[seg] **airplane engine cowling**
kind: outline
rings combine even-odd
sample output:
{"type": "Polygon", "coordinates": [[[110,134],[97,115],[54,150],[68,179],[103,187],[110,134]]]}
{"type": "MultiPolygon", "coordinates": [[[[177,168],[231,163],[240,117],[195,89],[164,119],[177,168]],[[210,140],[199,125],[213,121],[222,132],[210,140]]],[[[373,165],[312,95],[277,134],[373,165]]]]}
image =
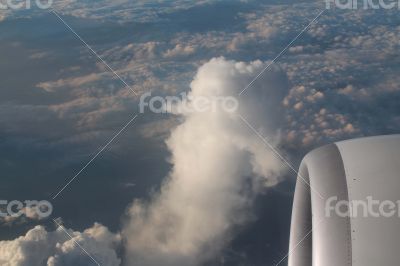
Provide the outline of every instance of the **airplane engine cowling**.
{"type": "Polygon", "coordinates": [[[306,155],[300,166],[296,187],[293,206],[289,254],[289,266],[381,266],[400,266],[400,135],[392,135],[366,138],[344,141],[322,147],[315,150],[306,155]],[[350,213],[348,206],[352,207],[350,213]]]}

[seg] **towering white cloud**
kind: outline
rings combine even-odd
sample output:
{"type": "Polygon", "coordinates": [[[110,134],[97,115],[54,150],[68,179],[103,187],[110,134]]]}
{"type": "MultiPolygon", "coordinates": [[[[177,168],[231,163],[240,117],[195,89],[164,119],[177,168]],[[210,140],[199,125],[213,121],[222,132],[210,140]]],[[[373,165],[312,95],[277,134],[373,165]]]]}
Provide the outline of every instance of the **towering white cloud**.
{"type": "MultiPolygon", "coordinates": [[[[278,69],[273,69],[257,81],[239,98],[238,93],[264,68],[263,62],[257,61],[248,64],[241,62],[229,61],[223,58],[215,58],[200,67],[191,85],[189,97],[205,97],[211,100],[231,96],[240,100],[239,110],[235,112],[227,112],[218,102],[218,107],[200,112],[179,108],[183,122],[173,130],[166,142],[171,154],[172,169],[159,193],[153,196],[150,201],[135,201],[128,210],[129,218],[125,222],[122,234],[125,239],[125,265],[133,266],[184,265],[197,265],[218,253],[230,239],[235,226],[243,224],[251,218],[251,207],[253,199],[265,187],[275,185],[279,180],[282,164],[242,120],[241,116],[266,136],[276,145],[279,139],[277,130],[282,112],[280,105],[286,92],[286,77],[278,69]]],[[[61,227],[51,233],[41,226],[29,230],[25,235],[10,241],[0,241],[0,265],[13,266],[53,266],[88,265],[94,261],[82,251],[81,246],[102,266],[121,266],[121,260],[116,253],[121,242],[121,235],[112,233],[105,227],[97,223],[93,227],[81,232],[66,229],[72,240],[61,227]]]]}
{"type": "Polygon", "coordinates": [[[241,62],[229,61],[222,58],[215,58],[200,67],[191,85],[189,97],[235,96],[241,101],[238,113],[227,112],[220,108],[199,112],[182,112],[183,123],[174,129],[166,142],[172,154],[171,159],[173,168],[158,194],[154,195],[150,201],[135,201],[128,210],[129,218],[124,227],[123,234],[126,239],[127,265],[196,265],[216,254],[230,238],[232,231],[236,225],[241,225],[251,217],[249,209],[255,196],[263,187],[274,185],[279,181],[278,177],[283,168],[281,163],[268,148],[264,147],[262,141],[245,124],[241,119],[241,115],[274,143],[278,143],[278,135],[276,130],[281,112],[279,104],[286,92],[285,75],[274,69],[259,80],[239,98],[238,94],[261,70],[264,64],[258,60],[248,64],[241,62]]]}

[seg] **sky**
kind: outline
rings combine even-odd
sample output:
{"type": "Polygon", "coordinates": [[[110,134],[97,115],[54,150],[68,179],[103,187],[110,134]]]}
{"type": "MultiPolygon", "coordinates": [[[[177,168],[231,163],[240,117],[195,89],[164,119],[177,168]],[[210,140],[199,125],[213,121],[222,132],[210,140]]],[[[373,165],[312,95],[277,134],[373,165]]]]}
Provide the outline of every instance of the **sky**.
{"type": "Polygon", "coordinates": [[[50,9],[32,8],[28,10],[0,10],[0,139],[1,199],[6,200],[48,200],[53,206],[52,216],[41,220],[27,212],[17,219],[0,219],[0,265],[19,266],[120,265],[124,266],[185,265],[275,265],[287,255],[291,209],[297,169],[303,156],[315,148],[336,141],[358,137],[399,133],[400,125],[400,56],[400,19],[397,9],[327,9],[324,1],[226,0],[92,1],[54,1],[50,9]],[[177,96],[184,93],[192,97],[234,97],[239,103],[239,115],[219,110],[200,112],[182,111],[162,113],[140,112],[140,96],[150,92],[154,96],[177,96]]]}

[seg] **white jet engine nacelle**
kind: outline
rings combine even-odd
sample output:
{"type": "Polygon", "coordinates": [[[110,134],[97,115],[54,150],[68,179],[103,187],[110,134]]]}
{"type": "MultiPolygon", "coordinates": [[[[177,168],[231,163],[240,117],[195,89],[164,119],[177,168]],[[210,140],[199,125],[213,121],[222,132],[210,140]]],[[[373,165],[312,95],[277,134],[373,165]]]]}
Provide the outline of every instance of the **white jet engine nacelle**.
{"type": "Polygon", "coordinates": [[[400,135],[391,135],[358,139],[340,142],[319,148],[309,153],[303,160],[301,164],[297,181],[292,214],[289,256],[289,266],[400,266],[400,135]]]}

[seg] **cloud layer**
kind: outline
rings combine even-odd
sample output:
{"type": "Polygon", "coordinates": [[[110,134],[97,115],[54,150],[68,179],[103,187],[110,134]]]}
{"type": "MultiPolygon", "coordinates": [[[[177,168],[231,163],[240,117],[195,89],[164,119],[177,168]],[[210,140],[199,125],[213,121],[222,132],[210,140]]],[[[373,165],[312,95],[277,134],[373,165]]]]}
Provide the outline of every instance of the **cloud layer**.
{"type": "MultiPolygon", "coordinates": [[[[116,218],[132,198],[144,198],[150,186],[159,186],[170,165],[162,163],[166,148],[170,153],[173,168],[158,192],[149,199],[135,202],[129,210],[124,230],[128,245],[128,261],[132,264],[194,264],[212,257],[233,237],[232,231],[252,218],[251,209],[254,197],[266,186],[272,186],[280,181],[280,165],[237,115],[223,113],[181,114],[177,116],[141,116],[130,131],[118,138],[72,190],[67,193],[81,215],[69,210],[70,200],[60,208],[74,224],[92,223],[94,218],[109,226],[117,224],[116,218]],[[100,184],[91,196],[84,193],[95,184],[100,184]],[[141,132],[146,139],[140,139],[134,132],[141,132]],[[166,147],[159,143],[168,137],[166,147]],[[102,208],[93,208],[93,202],[102,208]]],[[[185,1],[81,1],[70,0],[57,3],[55,7],[67,22],[139,93],[150,91],[164,95],[175,95],[188,90],[188,85],[196,73],[190,89],[192,95],[236,95],[261,69],[264,61],[274,58],[325,7],[321,1],[185,1]],[[222,55],[234,61],[219,58],[208,60],[222,55]]],[[[0,165],[3,170],[4,186],[2,191],[10,198],[26,197],[35,188],[40,195],[55,190],[125,123],[134,112],[138,99],[50,13],[36,10],[27,12],[4,12],[0,14],[0,31],[2,58],[0,67],[3,77],[0,92],[0,165]]],[[[399,48],[400,20],[397,10],[331,10],[325,12],[275,63],[262,78],[240,98],[242,116],[280,148],[293,151],[294,162],[314,147],[342,139],[371,135],[398,133],[400,126],[399,48]]],[[[8,256],[19,256],[14,263],[24,263],[31,252],[23,246],[35,247],[44,241],[22,238],[1,244],[8,256]]],[[[88,259],[68,248],[63,251],[54,247],[49,251],[44,247],[44,264],[50,258],[61,266],[88,259]]],[[[63,246],[66,240],[52,236],[57,233],[35,228],[51,245],[58,242],[63,246]]],[[[263,241],[260,257],[275,256],[286,251],[270,249],[270,254],[263,253],[265,246],[263,241]]],[[[117,259],[113,255],[102,265],[116,265],[117,259]]],[[[256,265],[250,256],[245,255],[247,264],[256,265]]],[[[1,221],[18,226],[20,221],[1,221]]],[[[269,217],[273,222],[281,224],[279,218],[269,217]]],[[[291,212],[289,207],[281,212],[291,212]]]]}

